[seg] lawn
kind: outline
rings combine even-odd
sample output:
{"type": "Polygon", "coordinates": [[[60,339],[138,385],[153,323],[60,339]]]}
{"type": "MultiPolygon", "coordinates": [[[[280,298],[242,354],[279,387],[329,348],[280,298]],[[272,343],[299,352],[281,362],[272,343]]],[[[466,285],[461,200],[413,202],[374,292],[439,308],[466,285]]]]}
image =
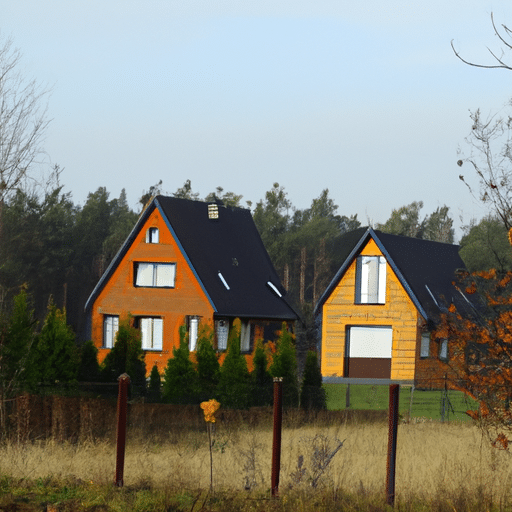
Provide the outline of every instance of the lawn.
{"type": "MultiPolygon", "coordinates": [[[[420,390],[409,387],[400,387],[399,412],[402,417],[423,418],[435,420],[452,420],[465,421],[470,418],[465,412],[469,409],[477,410],[477,403],[461,392],[452,390],[446,391],[420,390]]],[[[389,385],[357,385],[351,384],[350,389],[350,409],[385,410],[389,407],[389,385]]],[[[346,408],[347,392],[347,384],[324,384],[327,396],[327,406],[329,410],[340,410],[346,408]]]]}

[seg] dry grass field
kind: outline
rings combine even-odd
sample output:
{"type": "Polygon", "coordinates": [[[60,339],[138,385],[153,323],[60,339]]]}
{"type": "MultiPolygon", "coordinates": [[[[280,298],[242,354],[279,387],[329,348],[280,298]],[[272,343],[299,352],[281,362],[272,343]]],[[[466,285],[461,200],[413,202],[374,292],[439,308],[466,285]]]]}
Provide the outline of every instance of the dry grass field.
{"type": "MultiPolygon", "coordinates": [[[[77,508],[64,508],[65,499],[55,490],[56,510],[268,510],[385,510],[383,494],[385,479],[387,444],[387,422],[317,427],[285,428],[283,432],[280,487],[280,500],[270,500],[272,432],[270,427],[217,425],[214,437],[213,456],[214,474],[213,493],[205,494],[210,485],[210,462],[207,432],[173,430],[161,439],[145,438],[132,433],[128,437],[124,478],[125,487],[130,493],[129,509],[112,490],[115,467],[115,445],[111,440],[70,443],[58,443],[51,440],[21,444],[10,442],[0,445],[0,476],[3,480],[4,496],[22,503],[23,485],[27,486],[27,494],[36,493],[37,487],[66,488],[77,508]],[[343,445],[322,472],[328,459],[341,440],[343,445]]],[[[399,425],[396,484],[398,510],[510,510],[509,499],[512,482],[512,461],[509,453],[491,447],[488,440],[477,427],[468,423],[441,423],[428,421],[399,425]]],[[[9,509],[0,501],[0,510],[33,510],[28,508],[9,509]]]]}

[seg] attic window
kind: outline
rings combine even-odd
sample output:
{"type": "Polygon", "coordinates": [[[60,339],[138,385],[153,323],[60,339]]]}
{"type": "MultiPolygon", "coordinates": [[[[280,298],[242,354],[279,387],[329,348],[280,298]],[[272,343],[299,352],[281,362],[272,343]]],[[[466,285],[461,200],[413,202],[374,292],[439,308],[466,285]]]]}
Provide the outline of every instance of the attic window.
{"type": "Polygon", "coordinates": [[[278,289],[271,281],[267,281],[267,284],[276,295],[281,298],[282,296],[281,292],[278,289]]]}
{"type": "Polygon", "coordinates": [[[357,258],[356,275],[356,293],[355,302],[358,304],[385,304],[386,282],[386,259],[382,256],[361,256],[357,258]]]}
{"type": "Polygon", "coordinates": [[[219,217],[218,205],[214,203],[210,203],[212,204],[208,204],[208,218],[211,219],[218,219],[219,217]]]}
{"type": "Polygon", "coordinates": [[[147,230],[146,235],[146,243],[151,243],[158,244],[159,242],[159,232],[158,228],[154,227],[151,227],[147,230]]]}
{"type": "Polygon", "coordinates": [[[134,262],[134,285],[138,287],[155,287],[174,288],[175,284],[176,270],[176,264],[172,263],[134,262]]]}

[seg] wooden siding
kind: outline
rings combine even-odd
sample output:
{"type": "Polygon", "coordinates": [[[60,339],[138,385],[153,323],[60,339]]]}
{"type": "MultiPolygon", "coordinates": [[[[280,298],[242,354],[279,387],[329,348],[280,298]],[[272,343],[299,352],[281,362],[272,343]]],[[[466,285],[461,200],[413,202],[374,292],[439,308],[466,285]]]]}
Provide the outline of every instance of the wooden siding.
{"type": "MultiPolygon", "coordinates": [[[[348,268],[331,295],[323,305],[322,316],[322,337],[321,370],[323,376],[344,376],[345,345],[347,328],[354,326],[391,326],[393,330],[391,369],[391,379],[404,380],[413,380],[415,375],[415,365],[419,333],[418,327],[422,323],[422,319],[408,295],[389,265],[387,263],[385,304],[355,304],[356,268],[355,259],[348,268]]],[[[359,254],[371,256],[382,256],[381,252],[373,240],[370,240],[359,254]]]]}
{"type": "Polygon", "coordinates": [[[161,374],[172,354],[172,349],[179,345],[179,327],[184,324],[187,315],[199,316],[201,322],[212,325],[214,312],[211,304],[179,247],[157,209],[154,210],[122,260],[92,305],[92,340],[99,349],[99,358],[101,362],[109,351],[103,348],[103,315],[119,315],[121,321],[129,315],[136,316],[155,316],[163,319],[163,346],[161,351],[146,351],[146,367],[149,373],[155,362],[161,374]],[[176,264],[175,288],[143,288],[134,286],[134,262],[168,262],[176,264]],[[149,227],[159,228],[159,244],[146,243],[146,233],[149,227]]]}

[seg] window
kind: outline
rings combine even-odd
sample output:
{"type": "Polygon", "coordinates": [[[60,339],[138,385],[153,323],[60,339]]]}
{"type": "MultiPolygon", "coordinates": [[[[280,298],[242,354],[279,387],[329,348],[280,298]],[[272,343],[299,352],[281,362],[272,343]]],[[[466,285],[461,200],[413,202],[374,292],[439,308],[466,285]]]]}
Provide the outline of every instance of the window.
{"type": "Polygon", "coordinates": [[[158,244],[159,242],[159,232],[158,228],[152,227],[146,231],[146,243],[151,243],[158,244]]]}
{"type": "Polygon", "coordinates": [[[428,358],[430,354],[430,333],[426,332],[428,333],[422,333],[421,337],[420,356],[422,358],[428,358]]]}
{"type": "Polygon", "coordinates": [[[173,288],[175,284],[176,264],[172,263],[158,263],[136,262],[134,265],[134,278],[135,286],[142,287],[164,287],[173,288]]]}
{"type": "Polygon", "coordinates": [[[188,323],[189,345],[189,351],[193,352],[196,351],[198,334],[199,318],[198,316],[187,316],[188,323]]]}
{"type": "Polygon", "coordinates": [[[116,336],[119,328],[119,317],[112,315],[104,315],[103,328],[103,348],[113,348],[115,341],[116,336]]]}
{"type": "Polygon", "coordinates": [[[240,348],[241,352],[250,352],[251,348],[251,323],[242,321],[241,325],[240,342],[240,348]]]}
{"type": "Polygon", "coordinates": [[[442,339],[440,340],[439,349],[439,359],[446,361],[448,360],[448,340],[446,339],[442,339]]]}
{"type": "Polygon", "coordinates": [[[385,304],[386,282],[386,259],[382,256],[359,256],[356,262],[356,295],[355,299],[357,304],[385,304]]]}
{"type": "Polygon", "coordinates": [[[217,341],[217,350],[222,351],[227,350],[227,345],[229,330],[229,321],[222,319],[215,322],[217,341]]]}
{"type": "Polygon", "coordinates": [[[163,318],[157,318],[147,317],[145,318],[140,318],[141,341],[142,349],[145,350],[162,350],[163,332],[163,318]]]}

